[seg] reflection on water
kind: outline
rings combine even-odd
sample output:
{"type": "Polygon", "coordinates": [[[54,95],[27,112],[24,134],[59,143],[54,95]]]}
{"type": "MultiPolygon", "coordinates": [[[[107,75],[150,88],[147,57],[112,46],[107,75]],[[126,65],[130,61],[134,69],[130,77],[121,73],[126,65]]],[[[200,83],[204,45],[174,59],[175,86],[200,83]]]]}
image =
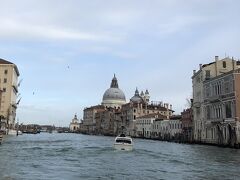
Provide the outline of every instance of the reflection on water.
{"type": "Polygon", "coordinates": [[[17,137],[8,137],[0,147],[0,179],[57,179],[55,180],[64,179],[240,179],[239,171],[240,157],[240,150],[197,145],[187,145],[148,140],[134,139],[134,150],[130,152],[115,151],[112,147],[115,137],[109,137],[93,136],[74,134],[51,134],[44,133],[36,135],[24,135],[17,137]]]}

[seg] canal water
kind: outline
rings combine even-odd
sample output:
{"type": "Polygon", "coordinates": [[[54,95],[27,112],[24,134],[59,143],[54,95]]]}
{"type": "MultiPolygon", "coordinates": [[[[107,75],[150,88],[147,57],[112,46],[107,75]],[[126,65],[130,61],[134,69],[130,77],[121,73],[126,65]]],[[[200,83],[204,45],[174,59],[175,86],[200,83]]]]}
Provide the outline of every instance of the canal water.
{"type": "Polygon", "coordinates": [[[91,179],[187,179],[240,179],[240,150],[200,145],[191,145],[163,142],[150,140],[134,139],[134,150],[130,152],[115,151],[112,147],[114,137],[94,136],[75,134],[53,134],[43,133],[35,135],[24,135],[16,137],[7,137],[4,142],[0,147],[0,180],[4,179],[9,180],[14,179],[18,180],[25,179],[33,180],[42,179],[60,180],[91,179]]]}

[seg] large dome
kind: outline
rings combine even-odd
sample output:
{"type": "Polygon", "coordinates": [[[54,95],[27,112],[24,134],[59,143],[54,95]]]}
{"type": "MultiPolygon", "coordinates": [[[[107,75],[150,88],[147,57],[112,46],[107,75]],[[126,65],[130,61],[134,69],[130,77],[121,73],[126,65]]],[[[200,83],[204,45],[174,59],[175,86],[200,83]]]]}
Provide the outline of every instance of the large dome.
{"type": "Polygon", "coordinates": [[[126,100],[125,96],[122,90],[118,88],[110,88],[106,90],[103,96],[103,101],[106,100],[122,100],[126,101],[126,100]]]}
{"type": "Polygon", "coordinates": [[[112,82],[110,88],[106,90],[103,96],[102,103],[105,107],[110,107],[117,108],[121,107],[121,105],[126,103],[126,99],[124,94],[122,90],[120,88],[119,90],[117,78],[116,78],[114,74],[114,79],[113,77],[112,82]]]}

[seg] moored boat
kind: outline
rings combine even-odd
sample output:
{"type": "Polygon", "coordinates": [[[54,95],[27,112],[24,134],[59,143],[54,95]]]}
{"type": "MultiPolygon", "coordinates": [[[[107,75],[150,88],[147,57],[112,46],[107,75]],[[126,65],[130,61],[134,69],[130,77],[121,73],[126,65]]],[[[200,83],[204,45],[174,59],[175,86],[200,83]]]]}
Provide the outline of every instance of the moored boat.
{"type": "Polygon", "coordinates": [[[129,151],[133,150],[133,143],[132,138],[125,135],[126,134],[122,134],[118,136],[115,139],[114,148],[117,150],[122,150],[129,151]]]}

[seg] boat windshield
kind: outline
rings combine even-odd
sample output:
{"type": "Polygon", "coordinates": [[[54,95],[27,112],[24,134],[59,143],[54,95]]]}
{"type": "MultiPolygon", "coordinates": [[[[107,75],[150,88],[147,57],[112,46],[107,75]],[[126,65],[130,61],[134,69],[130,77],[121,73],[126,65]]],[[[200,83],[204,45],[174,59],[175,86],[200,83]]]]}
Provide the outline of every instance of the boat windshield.
{"type": "Polygon", "coordinates": [[[119,138],[120,137],[126,137],[125,134],[120,134],[119,138]]]}
{"type": "Polygon", "coordinates": [[[127,139],[117,139],[116,142],[119,143],[124,143],[131,144],[131,140],[127,139]]]}

